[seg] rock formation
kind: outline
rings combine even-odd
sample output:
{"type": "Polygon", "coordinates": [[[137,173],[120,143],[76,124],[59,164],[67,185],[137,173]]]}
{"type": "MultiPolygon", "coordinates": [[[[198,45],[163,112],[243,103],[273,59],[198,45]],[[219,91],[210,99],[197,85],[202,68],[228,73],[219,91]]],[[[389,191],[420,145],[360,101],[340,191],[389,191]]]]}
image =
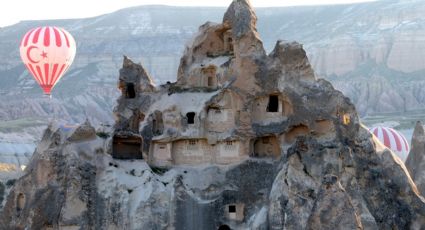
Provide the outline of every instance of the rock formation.
{"type": "Polygon", "coordinates": [[[405,163],[406,166],[413,180],[417,186],[423,196],[425,193],[425,135],[424,128],[421,122],[419,120],[416,124],[413,135],[411,143],[411,150],[405,163]]]}
{"type": "Polygon", "coordinates": [[[201,26],[199,32],[187,47],[181,59],[177,81],[155,87],[144,68],[125,57],[118,84],[121,94],[114,112],[116,122],[111,135],[95,135],[89,124],[84,124],[72,134],[67,134],[52,125],[47,129],[24,176],[15,183],[0,216],[0,225],[19,229],[292,229],[419,229],[425,225],[425,201],[419,194],[404,165],[393,153],[376,141],[367,129],[360,124],[356,110],[350,100],[324,79],[316,80],[305,51],[300,43],[278,41],[273,51],[267,56],[256,29],[256,16],[247,0],[234,0],[225,14],[221,24],[207,23],[201,26]]]}

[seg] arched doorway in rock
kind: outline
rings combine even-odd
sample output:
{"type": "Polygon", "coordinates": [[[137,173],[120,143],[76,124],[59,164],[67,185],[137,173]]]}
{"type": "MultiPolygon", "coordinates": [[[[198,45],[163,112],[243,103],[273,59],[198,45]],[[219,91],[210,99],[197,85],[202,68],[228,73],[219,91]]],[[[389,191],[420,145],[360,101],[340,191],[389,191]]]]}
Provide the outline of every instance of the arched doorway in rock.
{"type": "Polygon", "coordinates": [[[19,193],[16,200],[16,209],[18,213],[22,211],[25,206],[25,195],[23,193],[19,193]]]}
{"type": "Polygon", "coordinates": [[[278,112],[279,110],[279,96],[277,95],[270,95],[269,98],[268,104],[266,110],[268,112],[278,112]]]}
{"type": "Polygon", "coordinates": [[[136,93],[134,84],[132,83],[126,83],[126,92],[125,90],[126,95],[125,93],[126,98],[128,98],[132,99],[136,97],[136,93]]]}

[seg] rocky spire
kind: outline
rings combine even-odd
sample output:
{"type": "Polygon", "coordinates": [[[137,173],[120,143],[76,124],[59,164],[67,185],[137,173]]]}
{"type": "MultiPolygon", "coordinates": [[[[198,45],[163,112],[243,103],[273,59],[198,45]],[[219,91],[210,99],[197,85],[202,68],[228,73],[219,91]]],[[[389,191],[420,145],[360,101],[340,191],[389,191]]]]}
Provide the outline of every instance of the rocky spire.
{"type": "Polygon", "coordinates": [[[276,42],[274,50],[270,53],[269,57],[273,60],[274,71],[281,72],[281,74],[285,79],[287,81],[294,79],[297,80],[297,79],[307,81],[314,81],[315,79],[314,71],[311,66],[306,53],[301,43],[295,42],[288,42],[280,40],[276,42]]]}
{"type": "MultiPolygon", "coordinates": [[[[222,72],[232,73],[230,74],[223,74],[222,78],[222,84],[231,79],[236,79],[234,86],[241,88],[249,88],[249,91],[256,87],[254,78],[253,77],[259,68],[248,68],[251,66],[257,66],[257,60],[264,60],[266,57],[265,50],[257,32],[256,26],[257,18],[253,9],[248,0],[235,0],[228,8],[223,18],[223,22],[220,24],[208,22],[201,26],[197,34],[192,41],[188,43],[180,63],[177,80],[178,84],[188,86],[193,86],[193,82],[199,81],[200,71],[198,66],[208,66],[211,58],[224,57],[232,57],[227,66],[222,72]]],[[[221,66],[216,66],[219,68],[216,72],[221,72],[221,66]]]]}
{"type": "Polygon", "coordinates": [[[124,56],[122,69],[120,71],[120,81],[134,83],[136,87],[136,90],[139,89],[143,92],[151,92],[155,89],[154,84],[151,78],[141,64],[137,64],[135,63],[126,56],[124,56]]]}
{"type": "Polygon", "coordinates": [[[250,53],[254,52],[258,55],[264,55],[265,53],[262,43],[257,32],[256,25],[257,17],[251,5],[249,0],[234,0],[229,7],[226,12],[223,18],[223,24],[231,28],[233,37],[235,41],[235,52],[244,53],[245,55],[248,51],[250,53]],[[245,40],[249,40],[249,42],[241,42],[245,40]]]}
{"type": "Polygon", "coordinates": [[[253,30],[256,31],[256,24],[257,18],[255,13],[253,10],[249,0],[234,0],[229,7],[224,15],[223,20],[223,24],[227,24],[233,28],[233,33],[236,38],[240,38],[245,34],[253,30]]]}
{"type": "Polygon", "coordinates": [[[416,124],[413,134],[411,144],[411,150],[405,163],[406,166],[411,176],[418,188],[423,196],[425,193],[425,133],[423,125],[419,120],[416,124]]]}

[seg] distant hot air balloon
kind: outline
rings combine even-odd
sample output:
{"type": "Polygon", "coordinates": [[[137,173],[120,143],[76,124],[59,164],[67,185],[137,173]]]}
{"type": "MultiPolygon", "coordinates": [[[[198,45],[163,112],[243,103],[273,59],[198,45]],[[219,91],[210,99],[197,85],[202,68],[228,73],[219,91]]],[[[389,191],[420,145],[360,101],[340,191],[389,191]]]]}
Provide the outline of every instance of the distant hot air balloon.
{"type": "Polygon", "coordinates": [[[375,127],[369,130],[383,143],[383,144],[394,152],[400,158],[404,161],[405,161],[409,153],[409,145],[405,137],[399,132],[391,128],[385,127],[375,127]]]}
{"type": "Polygon", "coordinates": [[[50,95],[52,89],[59,80],[65,73],[73,62],[76,52],[76,46],[75,41],[71,34],[62,28],[46,26],[47,27],[40,27],[32,29],[25,34],[20,45],[20,55],[23,62],[29,71],[43,90],[45,94],[50,95]]]}

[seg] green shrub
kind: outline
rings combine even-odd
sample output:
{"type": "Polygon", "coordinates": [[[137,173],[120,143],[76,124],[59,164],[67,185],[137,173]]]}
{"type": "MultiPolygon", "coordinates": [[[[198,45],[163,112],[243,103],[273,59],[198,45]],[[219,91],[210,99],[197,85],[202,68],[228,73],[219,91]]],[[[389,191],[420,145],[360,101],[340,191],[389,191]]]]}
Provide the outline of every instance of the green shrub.
{"type": "Polygon", "coordinates": [[[96,132],[96,135],[101,138],[104,139],[106,139],[110,137],[110,135],[108,133],[99,131],[100,132],[96,132]]]}

